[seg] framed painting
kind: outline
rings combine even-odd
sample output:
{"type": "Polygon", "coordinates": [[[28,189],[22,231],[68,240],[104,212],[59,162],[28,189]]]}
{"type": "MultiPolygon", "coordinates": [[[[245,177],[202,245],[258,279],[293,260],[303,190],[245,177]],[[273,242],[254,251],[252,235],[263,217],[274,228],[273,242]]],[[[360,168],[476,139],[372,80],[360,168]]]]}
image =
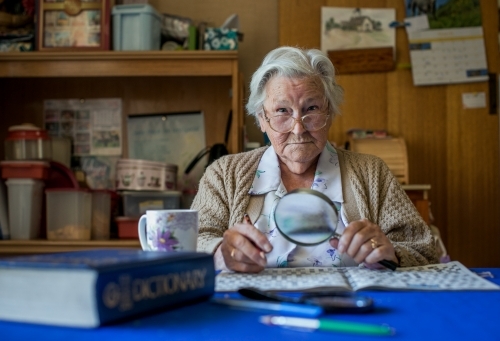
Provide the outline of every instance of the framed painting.
{"type": "Polygon", "coordinates": [[[40,0],[39,5],[37,19],[37,50],[42,51],[56,51],[109,50],[109,31],[110,9],[109,0],[40,0]]]}

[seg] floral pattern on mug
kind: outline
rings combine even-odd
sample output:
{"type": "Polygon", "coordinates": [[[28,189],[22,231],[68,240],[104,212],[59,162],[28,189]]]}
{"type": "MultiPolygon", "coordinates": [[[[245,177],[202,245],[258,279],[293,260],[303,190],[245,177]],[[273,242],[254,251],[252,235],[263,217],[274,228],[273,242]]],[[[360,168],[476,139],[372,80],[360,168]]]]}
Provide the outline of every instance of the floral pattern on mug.
{"type": "Polygon", "coordinates": [[[146,221],[146,242],[150,250],[167,252],[185,250],[196,251],[196,242],[198,231],[198,215],[196,211],[184,210],[157,210],[159,211],[152,210],[147,212],[149,225],[146,221]]]}
{"type": "Polygon", "coordinates": [[[192,215],[175,215],[174,219],[171,221],[175,226],[176,229],[184,230],[185,231],[191,229],[196,229],[197,227],[197,217],[192,215]]]}
{"type": "Polygon", "coordinates": [[[168,229],[179,229],[185,231],[191,229],[196,229],[197,225],[197,217],[193,215],[177,214],[176,215],[176,212],[160,214],[159,213],[156,219],[156,224],[155,228],[165,227],[168,229]]]}
{"type": "Polygon", "coordinates": [[[173,251],[179,248],[179,242],[175,237],[171,231],[165,229],[157,233],[156,237],[153,241],[153,245],[156,250],[161,251],[173,251]]]}

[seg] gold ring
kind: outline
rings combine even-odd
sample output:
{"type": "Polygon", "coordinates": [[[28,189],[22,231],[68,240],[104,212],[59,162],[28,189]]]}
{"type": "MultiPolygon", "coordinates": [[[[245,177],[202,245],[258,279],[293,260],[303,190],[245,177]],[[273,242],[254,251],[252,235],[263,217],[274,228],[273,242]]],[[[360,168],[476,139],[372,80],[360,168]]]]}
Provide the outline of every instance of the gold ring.
{"type": "Polygon", "coordinates": [[[379,246],[377,241],[376,240],[372,238],[373,239],[370,239],[372,249],[375,249],[379,246]]]}
{"type": "Polygon", "coordinates": [[[233,248],[230,254],[231,257],[234,258],[235,250],[237,249],[233,248]]]}

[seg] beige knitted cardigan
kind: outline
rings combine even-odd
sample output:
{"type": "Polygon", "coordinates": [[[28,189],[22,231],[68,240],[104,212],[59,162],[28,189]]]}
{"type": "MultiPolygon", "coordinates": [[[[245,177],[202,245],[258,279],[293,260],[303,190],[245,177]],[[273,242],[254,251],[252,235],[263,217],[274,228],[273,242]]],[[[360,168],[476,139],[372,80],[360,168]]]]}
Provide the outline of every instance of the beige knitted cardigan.
{"type": "MultiPolygon", "coordinates": [[[[341,171],[342,188],[346,217],[349,222],[365,218],[379,225],[393,244],[401,266],[413,266],[434,263],[438,260],[430,229],[422,219],[413,204],[383,161],[375,156],[355,153],[337,149],[341,171]]],[[[264,196],[250,196],[248,192],[253,182],[258,164],[267,146],[253,151],[225,156],[215,161],[206,171],[200,182],[198,191],[191,208],[199,211],[199,226],[198,251],[207,252],[214,252],[222,240],[223,232],[238,222],[243,221],[243,216],[247,211],[252,221],[256,220],[263,206],[264,196]]]]}

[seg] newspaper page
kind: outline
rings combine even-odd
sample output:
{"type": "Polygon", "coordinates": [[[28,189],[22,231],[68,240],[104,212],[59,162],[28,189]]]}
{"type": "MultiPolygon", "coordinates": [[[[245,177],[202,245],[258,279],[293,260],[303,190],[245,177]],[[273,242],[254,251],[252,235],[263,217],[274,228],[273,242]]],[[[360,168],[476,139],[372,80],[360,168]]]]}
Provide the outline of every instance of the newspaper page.
{"type": "Polygon", "coordinates": [[[366,268],[354,268],[346,270],[346,275],[354,291],[364,289],[401,290],[499,290],[500,287],[474,273],[457,261],[453,261],[448,263],[414,267],[402,268],[398,268],[397,271],[383,270],[374,271],[366,268]]]}
{"type": "Polygon", "coordinates": [[[220,273],[216,278],[216,291],[235,291],[244,287],[254,287],[262,290],[279,291],[309,291],[330,289],[335,290],[350,290],[355,291],[365,289],[390,290],[500,290],[499,286],[477,275],[458,262],[454,261],[449,263],[405,268],[399,268],[395,271],[385,269],[381,270],[373,270],[361,267],[343,268],[317,267],[295,268],[269,268],[257,274],[250,274],[227,272],[220,273]]]}
{"type": "Polygon", "coordinates": [[[44,101],[44,119],[45,129],[53,136],[64,136],[72,138],[74,150],[73,154],[78,156],[99,155],[103,156],[118,155],[122,155],[122,102],[120,98],[107,98],[105,99],[53,99],[44,101]]]}
{"type": "Polygon", "coordinates": [[[261,290],[278,291],[296,291],[309,290],[317,288],[333,288],[340,291],[350,291],[351,288],[346,278],[343,274],[343,268],[311,267],[304,267],[302,268],[268,268],[261,272],[256,274],[239,273],[229,272],[223,272],[216,276],[216,286],[215,291],[236,291],[241,288],[246,287],[253,287],[261,290]]]}

